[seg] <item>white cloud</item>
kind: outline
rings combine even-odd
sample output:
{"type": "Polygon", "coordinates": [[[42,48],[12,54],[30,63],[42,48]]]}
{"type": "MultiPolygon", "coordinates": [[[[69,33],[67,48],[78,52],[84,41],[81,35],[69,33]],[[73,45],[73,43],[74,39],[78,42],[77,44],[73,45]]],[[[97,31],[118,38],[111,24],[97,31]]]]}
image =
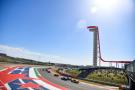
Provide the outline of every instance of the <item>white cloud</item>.
{"type": "Polygon", "coordinates": [[[79,65],[83,65],[83,62],[86,66],[87,63],[84,63],[83,58],[82,59],[65,57],[55,55],[51,55],[47,54],[34,52],[26,49],[24,48],[18,48],[5,45],[0,45],[0,53],[4,53],[8,55],[9,56],[18,57],[22,58],[31,59],[38,61],[48,62],[49,61],[53,63],[57,63],[70,64],[79,65]]]}
{"type": "Polygon", "coordinates": [[[5,45],[0,45],[0,52],[6,53],[6,54],[10,56],[23,58],[36,60],[41,61],[48,62],[49,61],[56,62],[60,62],[58,60],[62,59],[61,58],[60,56],[50,55],[39,53],[30,51],[26,49],[22,48],[18,48],[12,47],[5,45]]]}

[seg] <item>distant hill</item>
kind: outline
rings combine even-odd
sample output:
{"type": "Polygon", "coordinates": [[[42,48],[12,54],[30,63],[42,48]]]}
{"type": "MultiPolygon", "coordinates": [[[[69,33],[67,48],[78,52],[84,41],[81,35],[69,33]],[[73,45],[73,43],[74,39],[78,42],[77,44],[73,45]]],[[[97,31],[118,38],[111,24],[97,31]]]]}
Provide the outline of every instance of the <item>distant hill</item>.
{"type": "Polygon", "coordinates": [[[46,62],[37,61],[28,59],[21,58],[13,57],[7,55],[3,53],[0,53],[0,62],[5,62],[12,63],[21,64],[25,64],[38,65],[52,65],[50,63],[46,62]]]}

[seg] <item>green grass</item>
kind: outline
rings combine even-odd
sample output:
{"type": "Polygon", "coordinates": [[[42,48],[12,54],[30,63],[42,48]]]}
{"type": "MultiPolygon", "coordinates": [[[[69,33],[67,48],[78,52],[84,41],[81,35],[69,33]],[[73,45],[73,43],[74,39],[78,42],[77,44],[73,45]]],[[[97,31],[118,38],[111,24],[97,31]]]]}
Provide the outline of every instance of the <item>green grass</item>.
{"type": "Polygon", "coordinates": [[[37,65],[51,65],[51,64],[46,62],[45,64],[45,62],[41,62],[37,60],[38,61],[28,59],[20,58],[8,56],[0,56],[0,62],[4,62],[13,63],[20,64],[24,64],[37,65]]]}
{"type": "MultiPolygon", "coordinates": [[[[128,83],[125,73],[122,71],[109,70],[105,70],[103,69],[101,70],[96,70],[89,74],[85,79],[89,80],[93,80],[101,82],[99,81],[104,82],[106,82],[114,84],[123,84],[121,85],[126,84],[128,83]]],[[[72,69],[74,70],[67,70],[65,71],[71,75],[76,76],[80,73],[82,72],[76,69],[72,69]]]]}
{"type": "Polygon", "coordinates": [[[94,80],[106,82],[118,84],[127,84],[127,79],[124,72],[122,71],[118,71],[110,70],[112,71],[108,70],[97,70],[93,72],[86,77],[86,79],[90,80],[94,80]]]}

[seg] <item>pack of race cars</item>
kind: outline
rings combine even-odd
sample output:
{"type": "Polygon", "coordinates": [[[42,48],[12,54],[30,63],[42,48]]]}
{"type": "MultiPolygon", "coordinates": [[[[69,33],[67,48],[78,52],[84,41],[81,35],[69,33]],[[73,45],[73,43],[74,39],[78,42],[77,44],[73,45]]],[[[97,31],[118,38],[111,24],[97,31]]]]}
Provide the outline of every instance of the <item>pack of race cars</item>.
{"type": "MultiPolygon", "coordinates": [[[[73,83],[79,84],[79,80],[73,78],[68,76],[61,76],[61,80],[67,81],[71,81],[73,83]]],[[[48,69],[47,67],[46,71],[47,73],[51,73],[50,68],[48,69]]],[[[60,75],[56,73],[52,75],[56,76],[54,77],[59,77],[60,75]]]]}
{"type": "Polygon", "coordinates": [[[79,81],[77,80],[67,76],[63,76],[62,78],[61,76],[61,80],[67,81],[68,80],[69,80],[74,83],[77,83],[78,85],[79,81]]]}

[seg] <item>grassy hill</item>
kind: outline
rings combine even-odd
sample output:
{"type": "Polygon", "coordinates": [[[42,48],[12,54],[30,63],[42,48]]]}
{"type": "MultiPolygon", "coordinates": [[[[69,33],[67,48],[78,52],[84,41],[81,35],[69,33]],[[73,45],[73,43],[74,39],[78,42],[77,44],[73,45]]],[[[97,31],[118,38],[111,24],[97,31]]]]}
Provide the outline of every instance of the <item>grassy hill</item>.
{"type": "MultiPolygon", "coordinates": [[[[96,70],[91,73],[85,78],[84,79],[84,80],[97,82],[98,83],[102,83],[106,82],[106,84],[113,85],[126,85],[128,82],[127,78],[125,74],[126,73],[122,71],[108,70],[103,69],[101,70],[96,70]]],[[[70,70],[66,70],[66,74],[67,73],[73,76],[78,76],[78,74],[82,73],[77,69],[72,69],[70,70]]]]}
{"type": "Polygon", "coordinates": [[[51,63],[46,62],[42,62],[28,59],[20,58],[8,56],[6,54],[0,53],[0,62],[5,62],[12,63],[21,64],[25,64],[38,65],[49,65],[51,63]]]}

